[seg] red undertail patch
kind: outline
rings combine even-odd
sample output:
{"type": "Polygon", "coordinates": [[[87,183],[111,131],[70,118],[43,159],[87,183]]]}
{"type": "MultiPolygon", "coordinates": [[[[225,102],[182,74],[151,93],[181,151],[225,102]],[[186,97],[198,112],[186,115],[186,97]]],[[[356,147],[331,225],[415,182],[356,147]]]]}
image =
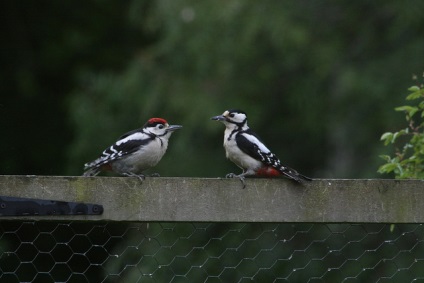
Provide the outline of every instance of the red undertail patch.
{"type": "Polygon", "coordinates": [[[112,168],[110,164],[108,163],[105,164],[100,167],[100,169],[103,171],[112,171],[112,168]]]}
{"type": "Polygon", "coordinates": [[[256,175],[258,176],[265,177],[277,177],[282,175],[282,173],[276,169],[272,167],[263,167],[256,171],[256,175]]]}

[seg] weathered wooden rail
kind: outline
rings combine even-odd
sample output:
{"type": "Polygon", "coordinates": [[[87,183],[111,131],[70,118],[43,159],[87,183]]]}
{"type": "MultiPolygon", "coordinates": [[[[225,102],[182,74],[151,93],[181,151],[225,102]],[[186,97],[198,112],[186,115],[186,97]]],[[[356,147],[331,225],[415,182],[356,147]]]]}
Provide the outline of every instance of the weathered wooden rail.
{"type": "Polygon", "coordinates": [[[247,188],[243,189],[238,179],[203,178],[147,178],[142,184],[137,178],[123,177],[75,177],[53,176],[0,176],[0,196],[6,196],[102,204],[104,208],[103,215],[1,216],[0,220],[62,220],[145,221],[152,222],[156,221],[233,222],[321,222],[332,223],[355,222],[382,223],[424,223],[424,180],[362,180],[320,179],[300,185],[285,179],[246,179],[247,188]]]}

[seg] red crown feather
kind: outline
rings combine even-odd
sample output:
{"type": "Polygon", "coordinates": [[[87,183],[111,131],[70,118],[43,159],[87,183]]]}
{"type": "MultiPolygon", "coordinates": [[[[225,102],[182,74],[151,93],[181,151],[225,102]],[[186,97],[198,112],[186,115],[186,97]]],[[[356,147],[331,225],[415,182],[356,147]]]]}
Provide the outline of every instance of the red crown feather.
{"type": "Polygon", "coordinates": [[[153,118],[149,119],[147,123],[150,124],[167,124],[167,121],[165,119],[161,118],[153,118]]]}

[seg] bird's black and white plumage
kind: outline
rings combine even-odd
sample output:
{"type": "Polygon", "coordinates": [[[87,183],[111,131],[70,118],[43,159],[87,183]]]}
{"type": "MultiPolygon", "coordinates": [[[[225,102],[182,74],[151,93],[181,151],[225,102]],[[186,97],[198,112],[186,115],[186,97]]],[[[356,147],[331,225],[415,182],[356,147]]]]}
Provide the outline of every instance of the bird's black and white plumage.
{"type": "Polygon", "coordinates": [[[226,177],[238,177],[243,181],[244,176],[253,176],[274,177],[283,175],[298,182],[311,179],[286,166],[282,165],[278,157],[270,151],[267,147],[253,131],[248,126],[246,113],[240,110],[227,110],[221,115],[213,117],[210,119],[222,122],[226,127],[224,134],[224,146],[226,153],[226,157],[243,170],[243,174],[237,175],[230,173],[226,177]]]}
{"type": "Polygon", "coordinates": [[[119,174],[127,176],[136,176],[140,178],[144,178],[143,171],[156,165],[161,159],[167,150],[169,138],[174,131],[183,127],[179,125],[169,125],[165,119],[159,118],[150,118],[143,127],[129,132],[123,135],[112,145],[103,151],[102,155],[94,161],[85,164],[85,171],[83,176],[94,176],[103,171],[112,171],[119,174]]]}

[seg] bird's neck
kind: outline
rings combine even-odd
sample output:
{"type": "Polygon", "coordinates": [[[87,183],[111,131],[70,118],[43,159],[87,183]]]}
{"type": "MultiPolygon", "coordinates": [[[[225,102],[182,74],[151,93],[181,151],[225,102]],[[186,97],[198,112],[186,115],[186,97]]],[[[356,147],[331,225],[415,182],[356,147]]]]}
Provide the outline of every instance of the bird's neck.
{"type": "Polygon", "coordinates": [[[242,126],[241,127],[235,124],[229,124],[228,126],[227,124],[224,134],[224,138],[229,141],[229,140],[233,139],[238,132],[247,130],[250,128],[246,125],[248,124],[245,124],[242,126]]]}

